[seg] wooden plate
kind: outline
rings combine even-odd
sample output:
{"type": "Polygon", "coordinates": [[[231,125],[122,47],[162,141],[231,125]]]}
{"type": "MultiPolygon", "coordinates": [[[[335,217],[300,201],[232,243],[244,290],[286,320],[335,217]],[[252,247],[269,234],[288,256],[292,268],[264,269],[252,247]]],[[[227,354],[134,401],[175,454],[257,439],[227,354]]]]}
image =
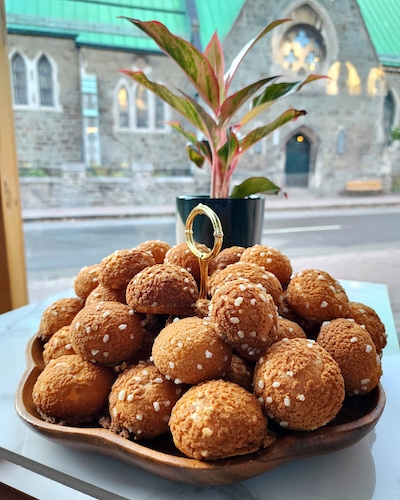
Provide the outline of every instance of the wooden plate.
{"type": "Polygon", "coordinates": [[[32,389],[37,378],[44,366],[42,354],[42,343],[34,336],[27,345],[27,369],[18,386],[15,399],[16,411],[26,424],[44,436],[70,447],[109,456],[152,473],[172,480],[199,485],[213,485],[234,483],[259,475],[288,462],[307,457],[328,453],[348,447],[359,441],[373,429],[382,414],[385,404],[385,394],[381,385],[367,395],[347,398],[337,418],[329,425],[310,432],[290,432],[279,428],[275,429],[278,434],[276,441],[261,451],[243,456],[211,462],[202,462],[182,456],[168,436],[146,441],[133,442],[98,426],[71,427],[45,423],[38,415],[32,402],[32,389]]]}

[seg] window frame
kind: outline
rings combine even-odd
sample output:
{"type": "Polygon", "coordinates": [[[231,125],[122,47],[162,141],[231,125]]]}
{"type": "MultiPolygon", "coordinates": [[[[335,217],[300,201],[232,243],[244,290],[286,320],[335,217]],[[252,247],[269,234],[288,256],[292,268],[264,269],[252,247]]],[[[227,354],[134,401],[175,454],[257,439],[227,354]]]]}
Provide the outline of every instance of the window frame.
{"type": "Polygon", "coordinates": [[[54,107],[54,93],[53,70],[52,65],[46,55],[42,54],[39,58],[37,62],[38,99],[39,107],[54,107]]]}
{"type": "Polygon", "coordinates": [[[19,106],[27,106],[29,102],[28,79],[27,65],[23,57],[19,52],[15,52],[11,58],[11,71],[13,104],[19,106]],[[20,100],[16,97],[19,95],[19,81],[21,77],[19,79],[15,66],[16,62],[20,61],[23,66],[23,87],[25,102],[16,102],[20,100]]]}
{"type": "Polygon", "coordinates": [[[143,90],[145,93],[145,111],[142,117],[146,125],[141,127],[138,123],[139,115],[136,104],[137,104],[139,84],[129,82],[125,80],[120,80],[116,86],[114,107],[115,111],[115,129],[120,132],[137,133],[169,133],[171,129],[167,122],[169,121],[171,113],[170,107],[161,99],[144,87],[143,90]],[[125,89],[127,94],[128,109],[127,116],[128,126],[121,126],[121,105],[119,99],[121,89],[125,89]],[[163,118],[160,121],[160,105],[163,112],[162,114],[163,118]]]}
{"type": "Polygon", "coordinates": [[[13,108],[16,109],[37,111],[62,112],[63,108],[59,100],[60,91],[60,87],[58,79],[58,66],[50,55],[42,51],[38,53],[32,58],[28,58],[23,51],[16,48],[9,53],[9,58],[11,82],[11,86],[13,94],[13,108]],[[16,55],[20,56],[25,64],[27,101],[24,105],[16,102],[14,92],[13,60],[16,55]],[[50,75],[52,98],[52,104],[41,104],[39,68],[39,63],[44,57],[51,68],[50,75]]]}

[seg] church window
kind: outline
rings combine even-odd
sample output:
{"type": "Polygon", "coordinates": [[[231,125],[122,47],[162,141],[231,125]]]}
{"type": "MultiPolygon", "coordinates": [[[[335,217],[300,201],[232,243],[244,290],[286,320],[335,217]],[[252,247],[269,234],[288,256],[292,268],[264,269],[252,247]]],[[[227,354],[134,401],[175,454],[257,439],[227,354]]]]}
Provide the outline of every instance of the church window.
{"type": "Polygon", "coordinates": [[[386,139],[389,145],[392,141],[391,132],[394,125],[395,108],[395,104],[393,96],[390,90],[385,97],[384,101],[383,118],[383,126],[386,139]]]}
{"type": "Polygon", "coordinates": [[[120,130],[135,132],[165,132],[170,130],[167,124],[169,119],[169,107],[157,96],[151,92],[142,85],[131,85],[124,80],[121,80],[116,88],[115,101],[115,126],[120,130]]]}
{"type": "Polygon", "coordinates": [[[165,104],[160,98],[156,97],[155,100],[155,127],[158,129],[164,129],[165,127],[165,104]]]}
{"type": "Polygon", "coordinates": [[[147,89],[141,85],[139,85],[136,90],[136,98],[135,102],[136,116],[136,124],[137,128],[149,128],[149,98],[147,89]]]}
{"type": "Polygon", "coordinates": [[[326,53],[324,40],[318,30],[311,26],[304,24],[297,24],[289,29],[283,36],[281,44],[281,48],[283,59],[282,63],[285,68],[300,75],[306,74],[312,72],[318,71],[321,65],[325,61],[326,53]]]}
{"type": "Polygon", "coordinates": [[[126,87],[121,87],[118,92],[118,109],[119,123],[119,127],[124,128],[129,128],[130,124],[129,107],[129,102],[128,93],[126,87]]]}
{"type": "Polygon", "coordinates": [[[12,79],[13,89],[14,103],[18,105],[28,105],[27,73],[26,66],[22,57],[17,53],[12,58],[12,79]]]}
{"type": "Polygon", "coordinates": [[[53,93],[52,68],[50,63],[46,57],[42,56],[38,62],[39,91],[40,95],[40,106],[54,106],[53,93]]]}

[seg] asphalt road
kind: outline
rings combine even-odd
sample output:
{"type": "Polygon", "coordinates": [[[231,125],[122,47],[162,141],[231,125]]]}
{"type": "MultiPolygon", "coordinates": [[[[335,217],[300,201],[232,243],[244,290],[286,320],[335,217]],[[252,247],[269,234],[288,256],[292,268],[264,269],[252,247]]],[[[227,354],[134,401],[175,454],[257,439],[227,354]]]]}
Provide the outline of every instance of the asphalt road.
{"type": "MultiPolygon", "coordinates": [[[[28,222],[24,224],[25,243],[28,280],[53,279],[74,276],[83,266],[97,263],[105,256],[117,249],[129,248],[149,239],[160,239],[166,241],[171,245],[175,243],[175,220],[171,216],[161,218],[126,218],[64,221],[56,222],[28,222]]],[[[393,248],[400,248],[400,208],[382,208],[360,209],[353,208],[340,210],[310,211],[275,213],[266,214],[263,236],[263,243],[279,249],[290,258],[306,256],[335,254],[345,251],[366,251],[393,248]]]]}

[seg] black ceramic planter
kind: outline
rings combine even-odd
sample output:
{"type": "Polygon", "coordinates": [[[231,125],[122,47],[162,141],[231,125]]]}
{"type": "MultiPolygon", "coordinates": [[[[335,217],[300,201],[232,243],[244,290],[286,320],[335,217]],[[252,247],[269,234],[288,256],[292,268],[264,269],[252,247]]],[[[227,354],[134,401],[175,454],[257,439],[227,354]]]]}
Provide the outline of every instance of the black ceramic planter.
{"type": "MultiPolygon", "coordinates": [[[[185,226],[187,218],[192,209],[200,203],[209,206],[218,216],[221,222],[224,235],[222,248],[226,248],[234,245],[248,247],[261,242],[264,213],[265,199],[261,196],[252,196],[244,199],[224,198],[211,198],[205,195],[181,195],[176,198],[176,209],[177,213],[176,234],[177,244],[186,241],[185,232],[185,226]]],[[[193,226],[194,240],[199,243],[203,243],[212,249],[214,242],[212,224],[206,215],[198,215],[193,222],[193,226]]]]}

